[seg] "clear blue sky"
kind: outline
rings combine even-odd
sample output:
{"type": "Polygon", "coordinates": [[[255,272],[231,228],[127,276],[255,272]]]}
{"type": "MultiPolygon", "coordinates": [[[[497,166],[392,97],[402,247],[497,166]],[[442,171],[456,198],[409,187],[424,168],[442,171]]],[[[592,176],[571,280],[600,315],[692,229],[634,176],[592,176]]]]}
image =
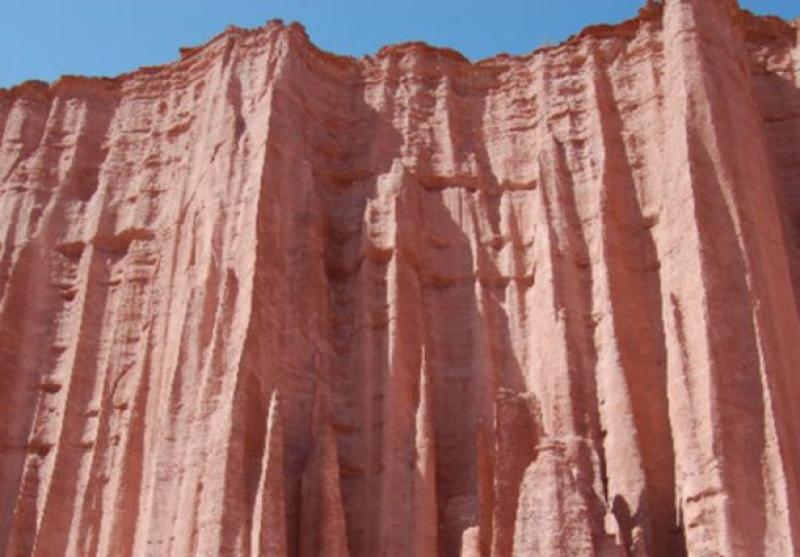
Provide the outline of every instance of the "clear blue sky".
{"type": "MultiPolygon", "coordinates": [[[[254,28],[273,18],[303,22],[316,45],[333,52],[360,55],[374,52],[383,45],[399,41],[420,40],[457,49],[474,60],[502,52],[525,53],[544,43],[558,42],[589,24],[616,21],[633,16],[644,0],[4,0],[0,22],[0,87],[6,87],[28,79],[52,80],[63,74],[114,75],[142,66],[168,62],[176,58],[178,47],[203,43],[230,24],[254,28]]],[[[771,13],[788,17],[800,17],[800,0],[740,0],[743,6],[759,13],[771,13]]]]}

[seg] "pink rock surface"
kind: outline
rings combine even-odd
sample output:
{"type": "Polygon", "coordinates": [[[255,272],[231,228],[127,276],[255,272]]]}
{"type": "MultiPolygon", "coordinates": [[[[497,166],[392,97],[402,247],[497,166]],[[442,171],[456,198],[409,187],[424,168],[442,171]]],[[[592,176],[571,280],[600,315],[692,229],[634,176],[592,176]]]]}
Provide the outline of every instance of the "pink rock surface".
{"type": "Polygon", "coordinates": [[[183,60],[111,79],[63,78],[52,85],[30,82],[0,93],[0,555],[266,555],[271,557],[800,556],[800,55],[798,23],[755,17],[728,0],[668,0],[646,5],[636,20],[588,29],[559,46],[471,63],[454,52],[418,44],[394,45],[359,60],[318,51],[299,26],[273,22],[257,30],[230,29],[201,48],[183,50],[183,60]]]}

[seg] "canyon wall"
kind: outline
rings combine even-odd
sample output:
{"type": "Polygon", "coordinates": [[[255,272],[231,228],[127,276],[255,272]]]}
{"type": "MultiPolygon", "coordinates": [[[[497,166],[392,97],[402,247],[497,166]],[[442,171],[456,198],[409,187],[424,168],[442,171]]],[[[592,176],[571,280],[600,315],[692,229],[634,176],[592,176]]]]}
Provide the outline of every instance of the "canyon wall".
{"type": "Polygon", "coordinates": [[[668,0],[648,3],[633,21],[589,28],[559,46],[471,63],[453,51],[413,43],[391,46],[361,60],[328,54],[311,45],[301,26],[272,22],[255,31],[231,28],[202,47],[182,50],[181,61],[109,79],[65,77],[50,85],[31,81],[0,93],[0,555],[260,555],[273,557],[800,556],[800,25],[741,11],[732,0],[668,0]]]}

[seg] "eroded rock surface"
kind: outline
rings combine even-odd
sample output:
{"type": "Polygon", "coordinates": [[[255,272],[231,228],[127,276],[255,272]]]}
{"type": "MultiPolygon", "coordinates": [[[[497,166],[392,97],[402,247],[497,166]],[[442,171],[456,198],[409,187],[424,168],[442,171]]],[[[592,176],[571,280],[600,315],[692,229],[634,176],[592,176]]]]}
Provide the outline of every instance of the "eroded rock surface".
{"type": "Polygon", "coordinates": [[[634,21],[590,28],[557,47],[470,63],[455,52],[414,44],[395,45],[358,60],[315,49],[299,26],[273,22],[257,30],[230,29],[201,48],[183,50],[182,61],[110,79],[65,77],[52,85],[30,82],[0,93],[0,555],[267,555],[272,557],[645,556],[800,556],[800,53],[797,23],[752,16],[728,0],[668,0],[646,5],[634,21]]]}

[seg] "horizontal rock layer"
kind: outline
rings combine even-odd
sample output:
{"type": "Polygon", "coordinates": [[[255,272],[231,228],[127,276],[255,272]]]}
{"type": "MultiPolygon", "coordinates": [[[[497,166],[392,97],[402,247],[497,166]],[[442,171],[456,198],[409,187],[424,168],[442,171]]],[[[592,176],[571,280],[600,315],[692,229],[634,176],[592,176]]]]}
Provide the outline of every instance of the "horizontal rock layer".
{"type": "Polygon", "coordinates": [[[634,21],[588,29],[559,46],[471,63],[456,53],[416,43],[392,46],[362,60],[335,56],[315,49],[299,26],[273,22],[258,30],[230,29],[201,48],[183,50],[181,61],[112,79],[64,78],[50,85],[31,82],[0,92],[0,552],[9,555],[267,555],[272,557],[471,556],[800,556],[800,251],[800,51],[797,24],[749,15],[729,0],[668,0],[647,5],[634,21]]]}

